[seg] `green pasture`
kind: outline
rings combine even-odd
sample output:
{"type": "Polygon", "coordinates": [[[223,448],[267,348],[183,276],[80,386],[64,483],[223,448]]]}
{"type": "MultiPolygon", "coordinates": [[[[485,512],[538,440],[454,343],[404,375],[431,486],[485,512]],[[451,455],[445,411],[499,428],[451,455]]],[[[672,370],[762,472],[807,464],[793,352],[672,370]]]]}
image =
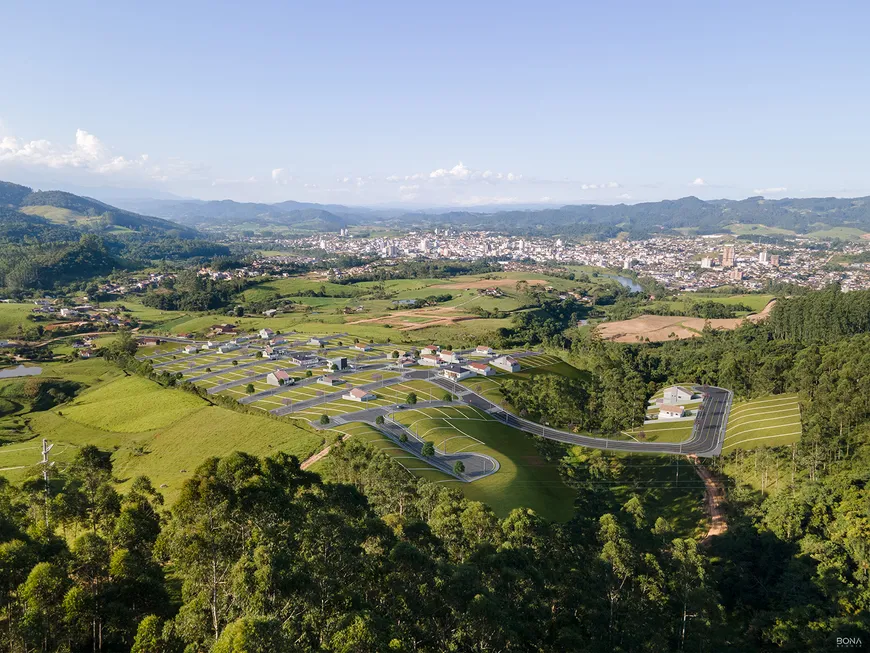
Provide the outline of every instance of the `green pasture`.
{"type": "Polygon", "coordinates": [[[501,516],[518,507],[529,507],[548,519],[561,520],[569,519],[573,511],[572,507],[574,492],[561,481],[557,464],[546,461],[538,452],[531,437],[521,431],[508,427],[485,413],[467,406],[413,409],[392,414],[395,419],[417,433],[424,439],[443,444],[450,451],[464,450],[488,454],[499,461],[500,469],[494,474],[474,482],[461,484],[460,488],[469,499],[482,501],[488,504],[501,516]]]}

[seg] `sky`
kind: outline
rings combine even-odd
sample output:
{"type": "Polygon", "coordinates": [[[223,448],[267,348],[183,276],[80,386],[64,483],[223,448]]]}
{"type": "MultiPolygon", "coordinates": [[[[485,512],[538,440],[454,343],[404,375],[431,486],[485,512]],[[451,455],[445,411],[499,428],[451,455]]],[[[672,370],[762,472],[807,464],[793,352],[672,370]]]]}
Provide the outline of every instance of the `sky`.
{"type": "Polygon", "coordinates": [[[866,38],[870,4],[859,2],[578,2],[305,2],[45,2],[5,6],[0,44],[0,178],[44,189],[132,189],[135,194],[272,202],[286,200],[363,205],[450,206],[638,202],[682,197],[719,198],[869,195],[870,39],[866,38]]]}

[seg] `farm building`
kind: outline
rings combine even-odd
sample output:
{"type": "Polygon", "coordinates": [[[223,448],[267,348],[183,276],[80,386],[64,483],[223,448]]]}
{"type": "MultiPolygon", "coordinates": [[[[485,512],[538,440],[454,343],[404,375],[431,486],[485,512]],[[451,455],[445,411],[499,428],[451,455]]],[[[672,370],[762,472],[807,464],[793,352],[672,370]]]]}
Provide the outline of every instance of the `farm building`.
{"type": "Polygon", "coordinates": [[[324,385],[335,386],[344,382],[341,378],[330,375],[326,375],[320,377],[316,382],[324,385]]]}
{"type": "Polygon", "coordinates": [[[469,377],[472,375],[472,371],[457,364],[450,364],[440,370],[439,375],[452,381],[458,381],[469,377]]]}
{"type": "Polygon", "coordinates": [[[376,399],[376,395],[360,388],[354,388],[342,396],[343,399],[362,402],[376,399]]]}
{"type": "Polygon", "coordinates": [[[490,365],[499,369],[509,372],[516,372],[520,371],[521,367],[518,361],[514,358],[510,356],[502,356],[490,361],[490,365]]]}
{"type": "Polygon", "coordinates": [[[660,400],[662,404],[674,405],[680,402],[690,401],[694,396],[693,391],[682,386],[673,386],[665,389],[662,400],[660,400]]]}
{"type": "Polygon", "coordinates": [[[477,362],[473,362],[468,365],[470,371],[478,375],[486,376],[490,376],[496,373],[494,371],[487,363],[477,362]]]}
{"type": "Polygon", "coordinates": [[[287,371],[283,370],[276,370],[268,374],[266,378],[266,383],[274,386],[289,385],[293,383],[294,381],[287,371]]]}
{"type": "Polygon", "coordinates": [[[680,405],[669,405],[665,404],[660,407],[659,412],[659,419],[675,419],[684,417],[686,413],[684,407],[680,405]]]}

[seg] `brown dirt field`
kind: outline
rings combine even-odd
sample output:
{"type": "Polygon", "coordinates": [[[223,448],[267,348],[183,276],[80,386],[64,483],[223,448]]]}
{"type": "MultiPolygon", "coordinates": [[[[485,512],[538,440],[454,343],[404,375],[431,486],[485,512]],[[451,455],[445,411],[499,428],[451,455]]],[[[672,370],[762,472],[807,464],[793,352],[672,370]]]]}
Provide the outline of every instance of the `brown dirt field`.
{"type": "Polygon", "coordinates": [[[457,311],[451,307],[433,307],[406,311],[396,311],[383,316],[348,322],[348,324],[374,323],[379,324],[389,324],[401,331],[408,331],[417,330],[434,326],[449,326],[458,322],[467,320],[478,319],[478,316],[457,311]],[[414,322],[404,319],[405,317],[432,318],[426,322],[414,322]]]}
{"type": "MultiPolygon", "coordinates": [[[[603,339],[619,342],[636,342],[640,339],[648,340],[652,342],[663,342],[671,339],[671,333],[677,339],[685,339],[699,336],[704,328],[707,320],[685,316],[667,316],[643,315],[627,320],[600,324],[597,328],[603,339]]],[[[742,318],[708,320],[712,329],[732,330],[736,328],[745,320],[756,322],[767,318],[775,303],[773,299],[761,312],[742,318]]]]}
{"type": "MultiPolygon", "coordinates": [[[[450,284],[434,285],[431,288],[460,290],[463,289],[483,289],[492,287],[515,288],[518,279],[493,279],[485,280],[479,280],[460,282],[450,284]]],[[[548,285],[548,281],[537,279],[539,280],[529,279],[527,282],[529,286],[538,285],[548,285]]]]}

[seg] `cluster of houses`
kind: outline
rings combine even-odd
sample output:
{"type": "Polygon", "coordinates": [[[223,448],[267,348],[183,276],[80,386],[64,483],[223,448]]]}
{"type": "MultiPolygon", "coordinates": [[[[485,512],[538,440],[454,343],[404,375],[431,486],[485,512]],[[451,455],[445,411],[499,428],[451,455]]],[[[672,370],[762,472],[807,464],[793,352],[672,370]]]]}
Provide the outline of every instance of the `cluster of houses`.
{"type": "MultiPolygon", "coordinates": [[[[34,299],[34,308],[30,311],[36,315],[40,315],[55,319],[70,321],[76,321],[80,323],[98,322],[108,326],[120,327],[129,325],[129,321],[120,316],[121,311],[120,307],[95,307],[87,303],[75,306],[59,306],[58,300],[50,298],[34,299]]],[[[48,325],[45,330],[51,330],[52,325],[48,325]]]]}
{"type": "Polygon", "coordinates": [[[695,400],[698,395],[692,390],[683,386],[672,386],[665,389],[662,397],[655,400],[659,409],[658,414],[658,419],[662,420],[673,419],[678,419],[686,416],[687,412],[683,403],[689,402],[695,400]]]}
{"type": "MultiPolygon", "coordinates": [[[[491,376],[497,372],[492,368],[507,372],[519,372],[521,367],[518,361],[509,355],[497,356],[485,362],[479,361],[465,362],[457,352],[442,349],[436,345],[430,345],[421,349],[420,364],[438,368],[440,376],[453,381],[459,381],[474,375],[491,376]]],[[[489,346],[479,346],[474,350],[466,355],[470,357],[490,357],[496,354],[489,346]]]]}

